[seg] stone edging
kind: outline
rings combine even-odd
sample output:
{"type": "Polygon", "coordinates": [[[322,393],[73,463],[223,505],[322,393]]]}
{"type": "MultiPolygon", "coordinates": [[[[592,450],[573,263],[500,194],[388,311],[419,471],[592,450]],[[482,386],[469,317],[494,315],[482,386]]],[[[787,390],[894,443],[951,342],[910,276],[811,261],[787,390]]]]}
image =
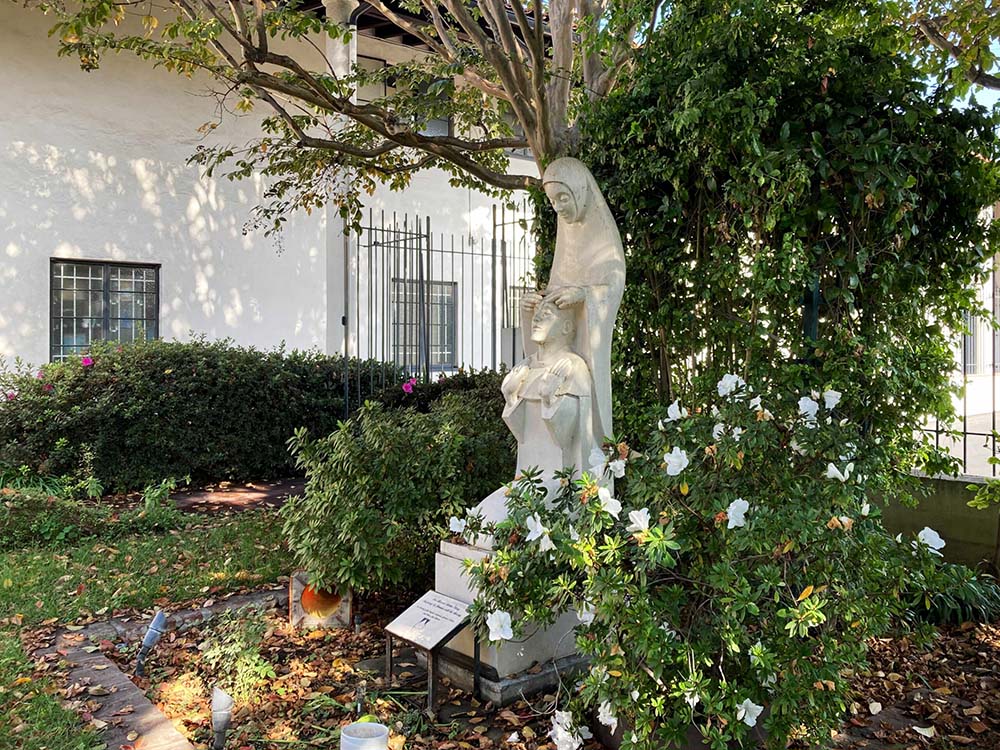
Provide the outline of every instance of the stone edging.
{"type": "MultiPolygon", "coordinates": [[[[94,646],[104,640],[115,642],[138,639],[147,628],[149,621],[112,620],[90,624],[79,631],[61,630],[54,634],[54,641],[51,645],[35,651],[33,656],[36,660],[64,662],[70,667],[65,677],[69,700],[78,699],[89,703],[87,712],[90,724],[99,730],[99,736],[109,750],[129,750],[140,740],[141,750],[195,750],[187,740],[117,665],[94,646]]],[[[256,604],[276,606],[287,600],[287,588],[236,596],[215,603],[210,606],[176,612],[168,615],[169,629],[182,631],[205,621],[222,612],[256,604]]]]}

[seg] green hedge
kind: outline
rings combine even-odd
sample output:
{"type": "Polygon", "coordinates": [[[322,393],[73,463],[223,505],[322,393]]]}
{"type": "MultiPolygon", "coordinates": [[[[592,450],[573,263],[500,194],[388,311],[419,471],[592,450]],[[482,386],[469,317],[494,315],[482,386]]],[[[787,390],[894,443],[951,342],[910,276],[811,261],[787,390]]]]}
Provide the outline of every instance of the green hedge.
{"type": "MultiPolygon", "coordinates": [[[[312,352],[277,350],[265,351],[200,339],[187,343],[155,341],[125,346],[98,345],[87,358],[46,365],[41,371],[0,371],[0,467],[26,467],[40,476],[95,476],[107,490],[131,491],[170,477],[189,476],[193,482],[270,478],[289,473],[294,469],[286,444],[297,428],[305,427],[315,434],[329,435],[344,416],[344,359],[312,352]]],[[[374,386],[402,379],[401,373],[391,366],[350,359],[351,404],[369,397],[374,386]]]]}
{"type": "Polygon", "coordinates": [[[446,534],[450,515],[465,516],[465,510],[513,478],[515,467],[514,440],[501,418],[503,403],[494,373],[483,373],[472,376],[457,376],[453,384],[419,384],[398,403],[412,402],[412,408],[391,408],[373,401],[331,435],[314,438],[305,431],[298,431],[291,446],[308,479],[304,496],[292,499],[283,510],[285,532],[297,564],[308,570],[314,583],[327,588],[349,586],[358,591],[378,591],[393,585],[415,590],[427,586],[438,541],[446,534]]]}

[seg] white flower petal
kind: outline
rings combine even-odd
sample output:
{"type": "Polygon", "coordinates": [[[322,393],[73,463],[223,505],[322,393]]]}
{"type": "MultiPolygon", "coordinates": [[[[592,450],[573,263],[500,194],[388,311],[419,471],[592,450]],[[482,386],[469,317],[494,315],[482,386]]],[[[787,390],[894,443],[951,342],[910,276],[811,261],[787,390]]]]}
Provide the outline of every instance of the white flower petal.
{"type": "Polygon", "coordinates": [[[622,509],[622,505],[612,494],[609,488],[601,486],[598,491],[598,497],[600,501],[601,510],[608,513],[617,520],[622,509]]]}
{"type": "Polygon", "coordinates": [[[746,385],[745,381],[740,377],[734,374],[726,374],[720,380],[717,385],[717,391],[720,397],[726,397],[730,395],[740,388],[746,385]]]}
{"type": "Polygon", "coordinates": [[[929,527],[925,527],[918,533],[917,538],[919,542],[927,546],[933,553],[940,554],[940,551],[946,544],[945,540],[934,530],[929,527]]]}
{"type": "Polygon", "coordinates": [[[763,710],[763,706],[754,703],[748,698],[743,701],[738,707],[737,716],[737,720],[743,721],[747,726],[752,727],[756,726],[757,720],[763,710]]]}
{"type": "Polygon", "coordinates": [[[688,411],[686,408],[679,406],[679,399],[677,399],[668,407],[667,416],[668,414],[667,422],[672,422],[688,416],[688,411]]]}
{"type": "Polygon", "coordinates": [[[827,410],[831,410],[835,408],[840,401],[842,396],[840,392],[831,389],[823,392],[824,405],[827,410]]]}
{"type": "Polygon", "coordinates": [[[615,478],[623,478],[625,474],[626,461],[622,459],[617,459],[608,463],[608,468],[615,478]]]}
{"type": "Polygon", "coordinates": [[[454,533],[461,534],[466,530],[467,525],[467,521],[453,516],[449,520],[449,530],[454,533]]]}
{"type": "Polygon", "coordinates": [[[643,509],[629,512],[629,518],[630,524],[626,530],[631,533],[638,533],[648,531],[650,523],[650,513],[647,507],[643,509]]]}
{"type": "Polygon", "coordinates": [[[612,734],[616,731],[618,723],[618,719],[613,713],[611,705],[608,701],[604,701],[599,707],[598,720],[603,724],[609,728],[612,734]]]}
{"type": "Polygon", "coordinates": [[[486,624],[489,629],[489,641],[496,641],[509,640],[513,638],[511,619],[510,614],[505,611],[499,610],[490,613],[486,619],[486,624]]]}
{"type": "Polygon", "coordinates": [[[798,404],[799,413],[809,422],[815,422],[819,406],[818,402],[808,396],[804,396],[799,399],[798,404]]]}
{"type": "Polygon", "coordinates": [[[675,445],[671,452],[664,455],[664,461],[666,465],[667,474],[671,476],[678,476],[689,464],[689,460],[685,451],[675,445]]]}
{"type": "Polygon", "coordinates": [[[727,528],[731,529],[745,526],[746,522],[745,515],[750,507],[749,503],[741,498],[737,498],[728,506],[727,511],[728,523],[727,528]]]}
{"type": "Polygon", "coordinates": [[[883,709],[882,703],[874,701],[869,704],[869,711],[872,716],[876,715],[880,713],[883,709]]]}

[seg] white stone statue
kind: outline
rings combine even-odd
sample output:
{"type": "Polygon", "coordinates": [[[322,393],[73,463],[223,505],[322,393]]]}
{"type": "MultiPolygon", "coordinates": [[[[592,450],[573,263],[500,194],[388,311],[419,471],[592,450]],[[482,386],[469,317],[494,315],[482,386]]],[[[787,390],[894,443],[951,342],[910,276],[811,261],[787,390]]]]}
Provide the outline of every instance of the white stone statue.
{"type": "Polygon", "coordinates": [[[527,293],[521,300],[522,324],[525,354],[533,354],[535,344],[531,341],[529,327],[534,308],[544,299],[552,301],[561,308],[571,307],[576,313],[577,333],[573,348],[585,361],[591,373],[594,403],[594,433],[600,439],[613,436],[610,361],[612,338],[625,284],[625,259],[620,233],[600,190],[587,167],[577,159],[565,157],[553,161],[543,173],[543,186],[558,218],[555,252],[548,285],[544,291],[527,293]]]}
{"type": "MultiPolygon", "coordinates": [[[[544,291],[525,293],[521,303],[521,322],[526,358],[507,375],[502,387],[506,402],[504,418],[518,442],[518,473],[533,466],[541,470],[545,485],[554,490],[553,472],[573,467],[578,473],[589,468],[592,451],[613,435],[610,362],[611,342],[625,281],[624,251],[617,226],[592,175],[583,163],[570,157],[555,160],[543,173],[543,186],[558,217],[555,253],[548,286],[544,291]]],[[[488,523],[506,519],[506,492],[501,488],[486,498],[473,510],[488,523]]],[[[489,538],[479,538],[477,546],[491,546],[489,538]]]]}
{"type": "Polygon", "coordinates": [[[584,468],[594,448],[600,448],[600,438],[593,433],[594,424],[590,370],[584,360],[571,349],[576,337],[576,322],[573,310],[559,307],[552,301],[543,301],[535,307],[530,326],[530,338],[536,350],[516,366],[504,379],[502,389],[506,402],[503,418],[518,442],[517,473],[533,467],[541,469],[543,479],[551,480],[554,472],[570,467],[584,468]]]}

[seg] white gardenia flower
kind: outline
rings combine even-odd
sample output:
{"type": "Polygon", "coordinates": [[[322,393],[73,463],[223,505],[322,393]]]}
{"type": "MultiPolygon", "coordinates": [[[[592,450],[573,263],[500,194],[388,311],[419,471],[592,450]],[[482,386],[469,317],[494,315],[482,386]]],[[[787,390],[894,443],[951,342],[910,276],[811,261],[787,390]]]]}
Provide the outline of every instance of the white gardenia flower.
{"type": "Polygon", "coordinates": [[[700,696],[696,693],[692,691],[686,691],[684,694],[684,699],[688,704],[691,709],[694,709],[696,705],[700,702],[700,696]]]}
{"type": "Polygon", "coordinates": [[[832,462],[828,464],[826,472],[826,478],[839,480],[841,482],[847,482],[854,467],[854,463],[848,463],[843,472],[834,464],[832,462]]]}
{"type": "Polygon", "coordinates": [[[676,631],[668,622],[665,621],[661,623],[660,628],[666,635],[669,640],[678,640],[678,635],[676,631]]]}
{"type": "Polygon", "coordinates": [[[614,478],[623,478],[625,473],[626,461],[623,459],[617,459],[608,463],[608,468],[611,472],[614,478]]]}
{"type": "Polygon", "coordinates": [[[570,540],[575,542],[580,540],[579,534],[573,526],[569,526],[569,536],[570,540]]]}
{"type": "Polygon", "coordinates": [[[667,474],[671,476],[678,476],[689,464],[689,460],[687,454],[680,447],[674,446],[671,452],[664,455],[664,461],[666,465],[667,474]]]}
{"type": "Polygon", "coordinates": [[[726,426],[722,423],[718,423],[714,425],[712,433],[713,439],[715,442],[719,441],[725,432],[726,426]]]}
{"type": "Polygon", "coordinates": [[[919,542],[925,545],[935,554],[940,555],[940,550],[947,544],[937,531],[925,526],[918,534],[917,538],[919,542]]]}
{"type": "Polygon", "coordinates": [[[601,510],[608,513],[617,520],[622,509],[622,505],[612,494],[609,488],[601,486],[598,491],[598,497],[600,501],[601,510]]]}
{"type": "Polygon", "coordinates": [[[735,442],[739,442],[741,435],[744,431],[743,428],[736,426],[738,427],[733,427],[732,432],[732,437],[735,442]]]}
{"type": "Polygon", "coordinates": [[[467,521],[453,516],[449,520],[449,530],[456,534],[462,534],[465,532],[467,525],[467,521]]]}
{"type": "Polygon", "coordinates": [[[823,396],[825,408],[828,410],[834,409],[841,400],[842,394],[838,391],[830,389],[823,392],[822,396],[823,396]]]}
{"type": "Polygon", "coordinates": [[[677,399],[668,407],[667,414],[667,422],[672,422],[682,418],[686,418],[688,415],[688,411],[686,408],[679,406],[679,399],[677,399]]]}
{"type": "Polygon", "coordinates": [[[867,517],[870,513],[871,507],[870,503],[866,502],[862,505],[861,514],[863,517],[867,517]]]}
{"type": "Polygon", "coordinates": [[[634,690],[630,693],[630,697],[633,702],[635,702],[639,700],[640,694],[638,690],[634,690]]]}
{"type": "Polygon", "coordinates": [[[749,403],[749,407],[751,411],[761,411],[761,405],[762,401],[761,396],[758,395],[752,399],[749,403]]]}
{"type": "Polygon", "coordinates": [[[511,640],[513,636],[511,619],[511,615],[505,611],[499,610],[490,613],[485,620],[489,631],[488,640],[493,641],[511,640]]]}
{"type": "Polygon", "coordinates": [[[746,522],[745,515],[750,507],[749,503],[741,498],[737,498],[728,506],[727,511],[728,522],[727,527],[729,529],[745,526],[746,522]]]}
{"type": "Polygon", "coordinates": [[[763,710],[763,706],[755,704],[750,699],[746,699],[738,706],[737,715],[737,720],[743,721],[747,726],[752,727],[756,726],[757,720],[763,710]]]}
{"type": "Polygon", "coordinates": [[[726,374],[720,380],[717,385],[717,389],[719,396],[726,397],[730,395],[739,388],[745,386],[745,381],[740,377],[734,374],[726,374]]]}
{"type": "Polygon", "coordinates": [[[589,625],[594,622],[596,615],[594,606],[588,603],[576,611],[578,619],[583,625],[589,625]]]}
{"type": "Polygon", "coordinates": [[[598,718],[600,722],[609,728],[612,734],[616,731],[618,723],[617,717],[613,714],[611,704],[607,701],[603,701],[599,708],[598,718]]]}
{"type": "Polygon", "coordinates": [[[802,396],[798,402],[799,413],[805,418],[807,422],[815,422],[819,406],[818,402],[809,396],[802,396]]]}
{"type": "Polygon", "coordinates": [[[629,512],[629,518],[630,524],[626,530],[631,533],[640,533],[648,530],[650,523],[650,513],[647,507],[643,509],[629,512]]]}

